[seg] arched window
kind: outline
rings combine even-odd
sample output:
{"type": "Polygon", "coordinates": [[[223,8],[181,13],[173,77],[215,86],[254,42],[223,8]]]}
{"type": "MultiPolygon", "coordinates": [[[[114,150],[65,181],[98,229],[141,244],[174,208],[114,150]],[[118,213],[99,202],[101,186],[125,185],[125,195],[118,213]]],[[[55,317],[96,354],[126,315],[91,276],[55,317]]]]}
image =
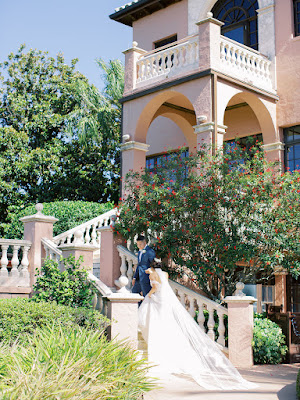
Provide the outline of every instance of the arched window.
{"type": "Polygon", "coordinates": [[[253,0],[219,0],[211,10],[215,18],[225,23],[221,30],[221,34],[238,42],[246,45],[258,51],[258,40],[257,17],[256,11],[259,7],[257,1],[253,0]]]}

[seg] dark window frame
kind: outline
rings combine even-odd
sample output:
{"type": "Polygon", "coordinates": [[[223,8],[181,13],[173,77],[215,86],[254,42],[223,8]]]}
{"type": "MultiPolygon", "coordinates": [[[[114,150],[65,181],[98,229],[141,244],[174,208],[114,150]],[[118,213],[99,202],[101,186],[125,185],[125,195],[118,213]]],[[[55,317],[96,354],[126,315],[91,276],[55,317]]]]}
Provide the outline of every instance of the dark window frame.
{"type": "Polygon", "coordinates": [[[295,37],[300,36],[300,0],[293,0],[293,4],[294,22],[294,35],[295,37]],[[298,6],[299,4],[299,11],[297,10],[298,6]]]}
{"type": "MultiPolygon", "coordinates": [[[[292,148],[294,151],[294,146],[296,145],[300,145],[300,130],[300,125],[297,125],[286,128],[283,129],[284,137],[285,148],[284,155],[284,163],[285,171],[288,171],[293,172],[297,168],[290,169],[288,164],[290,160],[289,159],[288,155],[292,148]],[[287,138],[292,131],[293,135],[293,139],[291,140],[287,140],[287,138]],[[299,138],[295,138],[295,134],[299,136],[299,138]],[[299,132],[295,131],[295,129],[299,129],[299,132]]],[[[297,157],[297,159],[293,157],[292,160],[294,162],[294,166],[297,167],[297,165],[299,166],[296,170],[300,170],[300,158],[298,159],[297,157]],[[299,164],[295,164],[296,160],[299,160],[299,164]]]]}
{"type": "Polygon", "coordinates": [[[226,34],[240,27],[244,28],[243,29],[243,44],[254,49],[254,50],[258,50],[258,26],[257,15],[256,10],[259,9],[257,0],[219,0],[212,9],[213,14],[215,18],[225,23],[221,30],[222,35],[226,36],[226,34]],[[238,19],[235,23],[226,24],[225,19],[232,13],[234,18],[238,19]],[[243,19],[239,19],[238,18],[239,14],[235,12],[238,10],[240,11],[247,17],[243,19]],[[243,7],[245,1],[251,4],[250,7],[243,7]],[[254,9],[255,15],[250,15],[249,11],[251,8],[252,14],[254,9]],[[254,29],[250,27],[253,20],[254,22],[254,29]],[[227,6],[232,2],[233,5],[231,7],[227,6]],[[255,35],[255,39],[253,39],[253,35],[255,35]]]}
{"type": "Polygon", "coordinates": [[[177,33],[172,35],[161,39],[157,41],[153,42],[154,48],[155,50],[172,43],[177,42],[178,38],[177,33]]]}

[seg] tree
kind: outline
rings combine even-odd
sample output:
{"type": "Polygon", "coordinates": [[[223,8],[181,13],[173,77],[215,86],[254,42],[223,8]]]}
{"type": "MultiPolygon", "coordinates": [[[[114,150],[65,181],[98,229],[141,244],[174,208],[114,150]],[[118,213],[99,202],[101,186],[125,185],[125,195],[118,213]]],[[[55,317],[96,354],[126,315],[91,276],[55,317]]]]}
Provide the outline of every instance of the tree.
{"type": "Polygon", "coordinates": [[[70,65],[66,64],[63,56],[59,53],[56,58],[49,57],[47,53],[37,50],[24,51],[25,46],[21,46],[16,54],[11,53],[6,61],[0,64],[1,95],[0,100],[0,161],[1,179],[0,199],[1,223],[7,223],[7,205],[28,204],[34,202],[48,202],[58,200],[80,200],[98,202],[117,201],[119,189],[119,172],[120,108],[116,98],[121,95],[124,79],[123,68],[120,62],[112,60],[109,64],[99,61],[105,77],[105,88],[102,94],[80,73],[75,69],[77,60],[72,60],[70,65]]]}
{"type": "Polygon", "coordinates": [[[114,229],[127,240],[132,240],[135,235],[143,232],[156,243],[157,252],[163,258],[176,264],[169,271],[173,274],[186,274],[192,279],[211,297],[215,299],[233,293],[237,280],[248,283],[258,280],[267,280],[279,265],[288,270],[293,276],[298,277],[300,273],[300,207],[299,203],[300,183],[300,172],[278,174],[277,166],[268,164],[262,152],[254,145],[251,156],[242,165],[235,161],[242,159],[239,147],[224,156],[222,149],[213,158],[204,147],[198,154],[183,158],[180,152],[168,155],[154,174],[146,170],[140,173],[130,172],[126,179],[126,195],[121,204],[119,220],[114,229]]]}

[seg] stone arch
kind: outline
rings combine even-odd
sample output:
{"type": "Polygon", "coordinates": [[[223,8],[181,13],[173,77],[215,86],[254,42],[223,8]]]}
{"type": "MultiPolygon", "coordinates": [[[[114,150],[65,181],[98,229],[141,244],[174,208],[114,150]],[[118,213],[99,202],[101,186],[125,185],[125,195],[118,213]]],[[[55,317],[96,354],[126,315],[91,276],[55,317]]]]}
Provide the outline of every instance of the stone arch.
{"type": "Polygon", "coordinates": [[[164,103],[172,103],[172,101],[178,102],[178,100],[181,100],[188,105],[190,109],[194,111],[193,105],[187,97],[181,93],[176,91],[171,90],[159,94],[150,100],[143,109],[138,119],[134,136],[136,141],[145,143],[149,127],[153,120],[159,116],[164,116],[174,121],[182,130],[186,138],[187,142],[191,142],[191,134],[192,126],[196,124],[196,116],[192,116],[190,113],[186,115],[183,111],[172,109],[164,105],[164,103]]]}
{"type": "Polygon", "coordinates": [[[229,89],[221,101],[218,105],[218,123],[224,125],[225,111],[228,104],[230,100],[234,100],[237,96],[240,102],[245,102],[250,106],[256,117],[260,126],[263,137],[263,144],[269,144],[280,141],[279,134],[276,128],[276,107],[275,102],[261,98],[253,93],[240,90],[236,89],[229,91],[229,89]]]}

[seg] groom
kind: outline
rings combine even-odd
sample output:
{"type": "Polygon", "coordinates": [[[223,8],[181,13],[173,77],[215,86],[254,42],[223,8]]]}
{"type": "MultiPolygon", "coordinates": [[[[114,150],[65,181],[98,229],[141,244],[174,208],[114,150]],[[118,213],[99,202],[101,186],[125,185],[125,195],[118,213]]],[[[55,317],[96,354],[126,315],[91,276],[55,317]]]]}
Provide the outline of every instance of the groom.
{"type": "Polygon", "coordinates": [[[142,292],[144,297],[146,296],[151,289],[150,281],[149,279],[149,275],[144,272],[149,268],[151,263],[155,257],[155,251],[149,247],[146,243],[146,239],[143,235],[139,235],[137,239],[137,247],[139,248],[138,257],[138,263],[132,282],[133,287],[132,289],[132,293],[138,293],[142,292]]]}

